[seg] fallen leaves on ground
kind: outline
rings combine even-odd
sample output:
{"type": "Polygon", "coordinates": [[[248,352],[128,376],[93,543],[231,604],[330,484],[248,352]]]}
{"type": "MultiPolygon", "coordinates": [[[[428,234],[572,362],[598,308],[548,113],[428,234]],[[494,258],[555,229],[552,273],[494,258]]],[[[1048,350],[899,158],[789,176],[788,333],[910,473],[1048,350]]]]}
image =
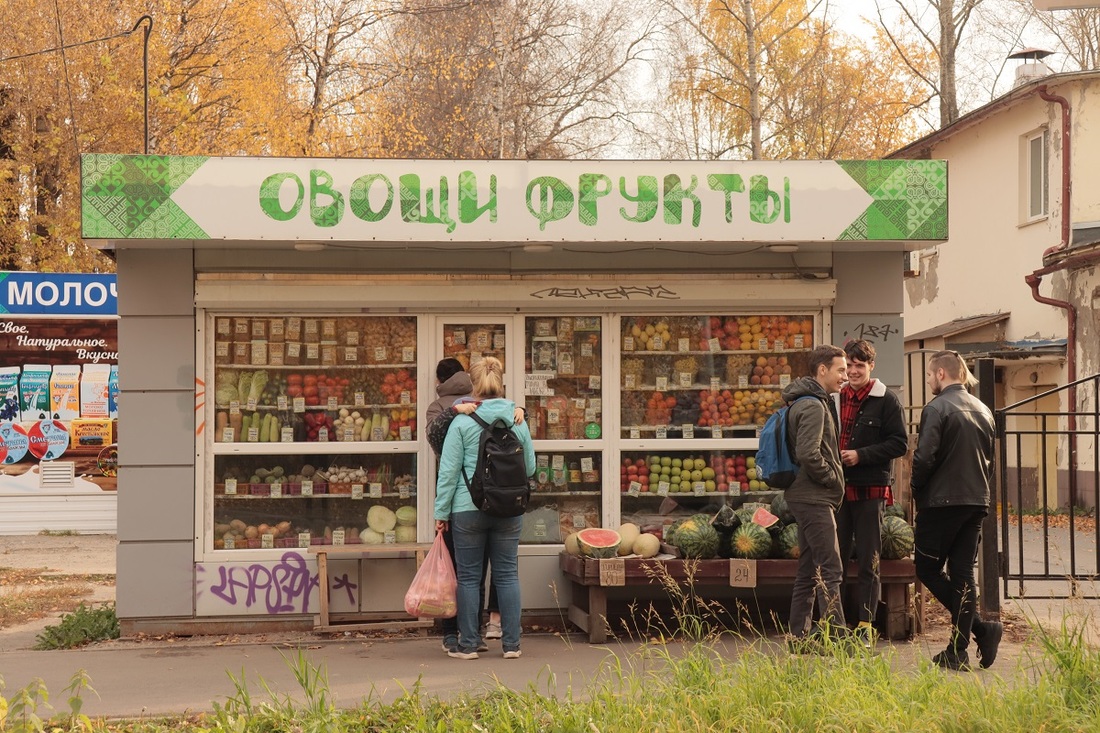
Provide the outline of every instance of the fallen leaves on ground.
{"type": "MultiPolygon", "coordinates": [[[[92,588],[83,576],[49,574],[47,568],[20,569],[0,568],[0,628],[19,625],[57,613],[74,611],[83,599],[92,594],[92,588]]],[[[114,577],[110,575],[110,582],[114,583],[114,577]]]]}
{"type": "MultiPolygon", "coordinates": [[[[1034,527],[1043,527],[1045,522],[1047,527],[1058,528],[1070,528],[1071,515],[1063,513],[1049,513],[1045,515],[1039,514],[1009,514],[1009,522],[1013,524],[1022,523],[1027,526],[1034,527]]],[[[1073,529],[1080,532],[1096,532],[1096,517],[1076,515],[1072,517],[1073,529]]]]}

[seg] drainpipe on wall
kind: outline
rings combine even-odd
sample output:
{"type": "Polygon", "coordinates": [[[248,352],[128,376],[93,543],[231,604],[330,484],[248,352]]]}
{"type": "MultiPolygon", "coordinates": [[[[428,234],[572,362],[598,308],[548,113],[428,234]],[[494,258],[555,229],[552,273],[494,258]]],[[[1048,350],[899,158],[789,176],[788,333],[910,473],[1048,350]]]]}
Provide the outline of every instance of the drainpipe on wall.
{"type": "Polygon", "coordinates": [[[1038,95],[1045,101],[1058,104],[1061,108],[1062,138],[1061,173],[1062,197],[1061,243],[1048,249],[1043,253],[1044,261],[1047,255],[1069,248],[1070,243],[1071,224],[1070,219],[1070,198],[1072,185],[1071,172],[1071,135],[1070,108],[1068,100],[1063,97],[1049,93],[1046,85],[1042,85],[1036,89],[1038,95]]]}

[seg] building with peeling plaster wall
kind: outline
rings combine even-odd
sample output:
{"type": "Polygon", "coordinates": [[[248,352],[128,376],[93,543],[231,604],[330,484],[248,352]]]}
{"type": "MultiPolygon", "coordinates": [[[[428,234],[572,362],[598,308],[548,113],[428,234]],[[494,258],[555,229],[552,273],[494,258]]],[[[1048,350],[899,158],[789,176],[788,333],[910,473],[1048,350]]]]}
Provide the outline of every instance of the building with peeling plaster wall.
{"type": "MultiPolygon", "coordinates": [[[[1011,92],[960,118],[957,122],[893,153],[892,158],[948,160],[952,186],[948,196],[951,215],[948,241],[907,255],[904,310],[908,397],[914,424],[924,403],[923,361],[932,350],[955,349],[971,360],[992,356],[996,366],[998,407],[1008,406],[1100,372],[1100,172],[1095,163],[1100,157],[1100,72],[1050,74],[1043,64],[1027,63],[1017,73],[1017,85],[1011,92]]],[[[1025,446],[1015,470],[1026,472],[1051,471],[1051,481],[1035,481],[1032,502],[1053,507],[1067,506],[1064,476],[1068,468],[1066,440],[1035,442],[1032,451],[1025,446]]],[[[1095,486],[1095,437],[1077,443],[1075,466],[1087,486],[1095,486]]],[[[1032,412],[1068,412],[1070,395],[1066,389],[1031,403],[1032,412]]],[[[1095,385],[1088,394],[1073,390],[1077,409],[1095,410],[1095,385]]],[[[1078,496],[1076,504],[1095,505],[1095,496],[1078,496]]],[[[1038,428],[1043,419],[1032,418],[1038,428]]]]}

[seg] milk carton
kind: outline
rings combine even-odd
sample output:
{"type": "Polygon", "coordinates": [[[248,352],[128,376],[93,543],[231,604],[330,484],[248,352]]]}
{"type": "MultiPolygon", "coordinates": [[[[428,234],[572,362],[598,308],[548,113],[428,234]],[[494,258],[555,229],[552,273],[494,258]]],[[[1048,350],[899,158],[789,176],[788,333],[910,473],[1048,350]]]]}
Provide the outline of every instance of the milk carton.
{"type": "Polygon", "coordinates": [[[108,385],[109,417],[116,420],[118,416],[118,397],[119,393],[118,370],[118,365],[111,365],[108,385]]]}
{"type": "Polygon", "coordinates": [[[21,412],[19,388],[20,367],[16,366],[0,368],[0,421],[20,422],[21,418],[21,412]]]}
{"type": "Polygon", "coordinates": [[[80,416],[80,394],[79,390],[81,369],[79,365],[58,365],[53,368],[49,383],[50,410],[55,420],[70,420],[80,416]]]}
{"type": "Polygon", "coordinates": [[[79,394],[79,415],[86,418],[109,418],[109,381],[111,370],[111,365],[105,364],[85,364],[80,381],[79,394]]]}
{"type": "Polygon", "coordinates": [[[19,388],[22,419],[29,421],[35,421],[49,418],[51,410],[50,395],[51,365],[24,365],[19,388]]]}

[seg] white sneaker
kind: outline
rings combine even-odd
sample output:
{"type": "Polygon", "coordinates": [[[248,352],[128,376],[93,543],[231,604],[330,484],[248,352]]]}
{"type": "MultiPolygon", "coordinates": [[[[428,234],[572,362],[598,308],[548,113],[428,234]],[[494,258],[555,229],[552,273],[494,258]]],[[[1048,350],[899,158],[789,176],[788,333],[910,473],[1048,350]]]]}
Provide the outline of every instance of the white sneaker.
{"type": "Polygon", "coordinates": [[[517,659],[521,657],[522,651],[517,649],[517,650],[506,651],[502,654],[504,659],[517,659]]]}
{"type": "Polygon", "coordinates": [[[502,630],[500,624],[491,621],[486,624],[484,636],[487,639],[498,639],[502,638],[502,630]]]}

